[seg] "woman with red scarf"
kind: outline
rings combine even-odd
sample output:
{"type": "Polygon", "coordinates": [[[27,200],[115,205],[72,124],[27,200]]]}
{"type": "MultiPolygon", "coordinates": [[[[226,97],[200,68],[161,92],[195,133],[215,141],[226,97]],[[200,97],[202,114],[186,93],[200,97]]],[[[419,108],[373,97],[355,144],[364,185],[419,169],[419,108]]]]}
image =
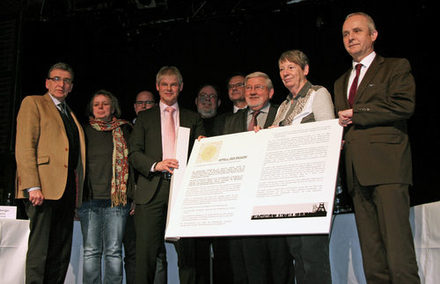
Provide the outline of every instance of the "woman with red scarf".
{"type": "Polygon", "coordinates": [[[87,150],[86,179],[84,189],[84,200],[79,212],[83,241],[84,252],[83,273],[83,283],[122,283],[123,275],[122,262],[122,241],[125,229],[126,218],[129,212],[129,206],[127,200],[127,190],[129,186],[128,147],[128,137],[132,127],[128,121],[119,118],[121,113],[117,98],[108,91],[100,90],[94,94],[89,104],[88,110],[90,118],[88,123],[84,128],[86,136],[87,150]],[[104,263],[105,276],[101,272],[101,259],[104,263]]]}

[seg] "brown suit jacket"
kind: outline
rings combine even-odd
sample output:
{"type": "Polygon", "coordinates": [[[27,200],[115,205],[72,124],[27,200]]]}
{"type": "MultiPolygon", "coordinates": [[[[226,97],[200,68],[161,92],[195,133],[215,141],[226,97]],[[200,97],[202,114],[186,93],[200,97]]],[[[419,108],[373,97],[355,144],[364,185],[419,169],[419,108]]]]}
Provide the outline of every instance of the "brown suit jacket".
{"type": "MultiPolygon", "coordinates": [[[[402,184],[412,184],[412,167],[410,147],[408,139],[406,121],[413,114],[415,106],[415,84],[410,65],[406,59],[394,58],[386,58],[376,55],[360,84],[353,104],[353,124],[347,127],[344,134],[345,143],[344,147],[347,176],[347,183],[350,189],[353,183],[353,168],[361,185],[366,186],[397,183],[402,184]]],[[[336,112],[350,108],[347,98],[347,90],[350,71],[350,69],[336,81],[334,87],[336,112]]]]}
{"type": "MultiPolygon", "coordinates": [[[[68,171],[68,167],[69,143],[63,121],[57,108],[48,93],[42,96],[26,96],[22,102],[17,118],[16,148],[17,178],[16,198],[29,198],[26,189],[33,187],[40,187],[45,198],[49,200],[57,200],[61,198],[64,192],[66,186],[68,171]]],[[[85,169],[85,141],[83,129],[74,114],[69,110],[77,126],[78,130],[80,146],[80,155],[76,169],[77,179],[77,194],[78,208],[81,204],[85,169]]]]}

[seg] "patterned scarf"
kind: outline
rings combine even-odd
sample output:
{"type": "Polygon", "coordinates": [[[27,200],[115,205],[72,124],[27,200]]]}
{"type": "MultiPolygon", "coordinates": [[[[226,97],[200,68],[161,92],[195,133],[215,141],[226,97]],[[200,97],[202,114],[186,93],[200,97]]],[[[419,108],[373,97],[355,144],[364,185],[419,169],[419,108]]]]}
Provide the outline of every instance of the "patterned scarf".
{"type": "Polygon", "coordinates": [[[312,94],[316,90],[311,83],[307,81],[298,94],[296,98],[293,98],[292,93],[289,94],[284,102],[280,105],[275,118],[273,124],[279,126],[291,125],[294,118],[302,112],[309,99],[312,94]]]}
{"type": "Polygon", "coordinates": [[[112,165],[111,195],[111,206],[125,205],[127,202],[127,183],[129,171],[128,160],[128,149],[121,126],[130,122],[114,118],[107,122],[90,118],[89,122],[93,129],[100,131],[112,131],[113,142],[112,165]]]}

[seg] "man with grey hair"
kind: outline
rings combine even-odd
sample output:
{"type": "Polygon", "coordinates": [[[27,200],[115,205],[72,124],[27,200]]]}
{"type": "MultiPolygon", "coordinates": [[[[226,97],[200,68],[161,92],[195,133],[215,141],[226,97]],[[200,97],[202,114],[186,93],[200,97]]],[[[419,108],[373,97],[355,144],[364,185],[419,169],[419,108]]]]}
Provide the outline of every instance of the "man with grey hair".
{"type": "MultiPolygon", "coordinates": [[[[275,126],[297,125],[304,123],[330,119],[334,119],[334,109],[330,94],[327,89],[321,86],[311,84],[306,77],[310,72],[309,60],[305,53],[299,50],[289,50],[281,54],[278,63],[280,76],[284,86],[290,91],[284,102],[280,106],[273,124],[275,126]]],[[[295,260],[295,276],[298,283],[331,283],[331,277],[329,257],[329,237],[327,233],[324,235],[303,235],[287,236],[286,240],[291,254],[295,260]]]]}
{"type": "Polygon", "coordinates": [[[72,89],[74,76],[72,68],[67,63],[57,63],[50,68],[45,84],[48,91],[44,96],[28,96],[23,99],[17,118],[16,151],[17,173],[17,180],[16,197],[25,201],[26,212],[30,220],[30,230],[26,263],[26,283],[63,283],[68,269],[71,251],[75,207],[79,208],[81,204],[85,169],[85,139],[83,130],[79,122],[65,101],[72,89]]]}
{"type": "MultiPolygon", "coordinates": [[[[287,283],[289,267],[291,266],[291,262],[287,252],[287,248],[284,237],[275,236],[235,237],[229,239],[230,259],[232,266],[233,283],[287,283]]],[[[252,131],[257,128],[266,128],[272,125],[277,110],[277,106],[270,103],[270,100],[274,94],[272,82],[267,74],[260,72],[255,72],[246,76],[244,80],[245,86],[245,98],[247,107],[226,118],[224,134],[252,131]]]]}
{"type": "MultiPolygon", "coordinates": [[[[180,126],[190,129],[189,145],[188,152],[190,152],[195,139],[205,134],[200,116],[195,112],[179,107],[178,98],[183,88],[183,80],[180,72],[175,66],[164,66],[158,72],[156,78],[156,88],[159,93],[160,100],[159,104],[150,109],[140,112],[130,138],[130,146],[129,161],[137,173],[136,189],[134,193],[134,201],[136,205],[135,221],[136,235],[136,283],[143,284],[153,284],[155,279],[156,261],[162,250],[164,238],[171,178],[174,170],[179,167],[179,163],[183,163],[187,161],[178,161],[175,154],[177,130],[180,126]]],[[[178,255],[178,260],[180,283],[196,283],[194,239],[181,239],[174,244],[178,255]]]]}
{"type": "Polygon", "coordinates": [[[339,117],[339,122],[344,128],[344,152],[347,186],[352,197],[362,253],[364,270],[367,282],[372,283],[420,283],[411,229],[409,220],[410,204],[408,187],[412,184],[412,171],[411,154],[406,121],[412,116],[415,106],[415,83],[408,60],[401,58],[384,58],[374,52],[374,44],[378,35],[373,19],[365,13],[360,12],[347,15],[342,28],[343,43],[346,50],[353,59],[351,68],[336,80],[334,87],[335,97],[335,107],[339,117]]]}

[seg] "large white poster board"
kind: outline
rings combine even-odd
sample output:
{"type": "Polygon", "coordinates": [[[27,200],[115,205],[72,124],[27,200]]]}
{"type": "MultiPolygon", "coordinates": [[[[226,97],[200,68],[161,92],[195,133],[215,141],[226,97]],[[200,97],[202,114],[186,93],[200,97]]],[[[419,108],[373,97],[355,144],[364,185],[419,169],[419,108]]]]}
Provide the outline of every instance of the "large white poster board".
{"type": "Polygon", "coordinates": [[[172,189],[169,214],[165,237],[171,239],[182,237],[214,236],[263,235],[294,234],[311,234],[328,233],[330,228],[342,133],[342,128],[336,119],[319,122],[261,130],[256,133],[252,131],[228,135],[205,138],[195,143],[188,163],[179,187],[172,189]]]}

